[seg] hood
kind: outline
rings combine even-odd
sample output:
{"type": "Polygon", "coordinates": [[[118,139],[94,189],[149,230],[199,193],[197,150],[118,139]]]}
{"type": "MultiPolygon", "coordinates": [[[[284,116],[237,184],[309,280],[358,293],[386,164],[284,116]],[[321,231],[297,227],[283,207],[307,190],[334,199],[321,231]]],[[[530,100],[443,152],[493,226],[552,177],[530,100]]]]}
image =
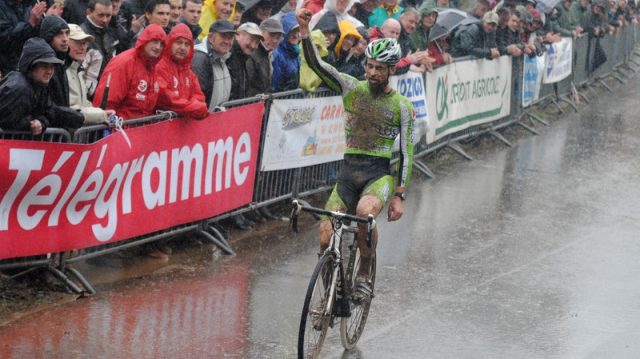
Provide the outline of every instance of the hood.
{"type": "Polygon", "coordinates": [[[45,40],[45,42],[50,43],[60,30],[65,29],[70,29],[66,21],[60,17],[53,15],[49,16],[45,16],[41,23],[39,37],[45,40]]]}
{"type": "Polygon", "coordinates": [[[179,23],[172,29],[167,38],[165,47],[162,56],[172,60],[173,61],[172,57],[171,48],[172,44],[179,38],[184,38],[189,41],[190,45],[189,52],[186,58],[178,62],[178,63],[182,65],[186,64],[190,64],[193,57],[194,50],[193,45],[193,35],[191,31],[188,26],[182,23],[179,23]]]}
{"type": "MultiPolygon", "coordinates": [[[[199,23],[202,29],[208,33],[210,25],[218,19],[217,12],[215,8],[215,4],[216,0],[204,0],[202,8],[202,14],[199,23]]],[[[235,11],[236,5],[237,0],[233,0],[233,4],[231,12],[229,18],[225,20],[233,19],[235,15],[235,11]]]]}
{"type": "Polygon", "coordinates": [[[340,37],[336,44],[334,51],[339,58],[341,50],[341,47],[346,36],[350,35],[355,36],[358,40],[362,37],[355,27],[349,20],[344,20],[339,23],[340,33],[340,37]]]}
{"type": "MultiPolygon", "coordinates": [[[[430,1],[426,1],[419,7],[419,12],[421,16],[425,16],[433,12],[437,12],[437,10],[434,3],[430,1]]],[[[421,21],[418,22],[421,23],[421,21]]]]}
{"type": "Polygon", "coordinates": [[[289,34],[294,28],[298,26],[298,24],[296,18],[295,13],[291,12],[283,15],[281,19],[281,22],[283,26],[284,34],[282,43],[283,42],[287,42],[286,40],[289,35],[289,34]]]}
{"type": "Polygon", "coordinates": [[[324,33],[329,32],[335,33],[339,33],[340,31],[338,24],[336,15],[332,11],[327,11],[324,15],[323,14],[316,25],[315,24],[314,30],[320,30],[324,33]]]}
{"type": "Polygon", "coordinates": [[[332,12],[336,14],[343,15],[343,16],[347,14],[356,1],[357,0],[350,0],[345,9],[343,12],[339,12],[336,10],[336,6],[337,0],[326,0],[323,8],[328,12],[332,12]]]}
{"type": "Polygon", "coordinates": [[[137,56],[144,60],[146,64],[150,66],[156,64],[160,60],[161,56],[155,59],[150,58],[146,56],[143,49],[149,42],[157,40],[163,41],[166,43],[167,36],[161,26],[156,24],[151,24],[146,27],[141,34],[136,43],[135,46],[137,56]]]}
{"type": "Polygon", "coordinates": [[[22,51],[18,64],[18,68],[20,72],[26,75],[34,62],[39,59],[50,58],[56,58],[56,54],[52,47],[46,42],[41,38],[31,38],[25,42],[22,51]]]}
{"type": "Polygon", "coordinates": [[[604,13],[606,14],[609,10],[609,5],[608,1],[604,0],[597,0],[592,2],[592,6],[598,6],[602,8],[604,13]]]}
{"type": "Polygon", "coordinates": [[[318,51],[318,55],[322,58],[327,56],[329,52],[328,51],[326,46],[325,39],[323,32],[319,30],[315,30],[310,33],[311,40],[314,45],[318,51]]]}

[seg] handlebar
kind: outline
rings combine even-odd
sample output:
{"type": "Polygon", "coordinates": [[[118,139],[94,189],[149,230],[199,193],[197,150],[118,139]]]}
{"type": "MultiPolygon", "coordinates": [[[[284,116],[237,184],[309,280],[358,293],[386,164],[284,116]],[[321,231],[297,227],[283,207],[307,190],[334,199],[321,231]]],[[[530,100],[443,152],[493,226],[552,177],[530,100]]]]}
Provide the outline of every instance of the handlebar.
{"type": "Polygon", "coordinates": [[[308,203],[302,204],[303,200],[294,199],[292,202],[291,225],[294,232],[298,232],[297,222],[297,218],[301,211],[305,211],[317,215],[324,215],[334,219],[340,222],[347,220],[353,221],[357,223],[367,224],[367,243],[370,248],[371,246],[371,233],[376,226],[376,222],[373,215],[369,214],[366,218],[352,215],[345,213],[330,211],[310,206],[308,203]]]}

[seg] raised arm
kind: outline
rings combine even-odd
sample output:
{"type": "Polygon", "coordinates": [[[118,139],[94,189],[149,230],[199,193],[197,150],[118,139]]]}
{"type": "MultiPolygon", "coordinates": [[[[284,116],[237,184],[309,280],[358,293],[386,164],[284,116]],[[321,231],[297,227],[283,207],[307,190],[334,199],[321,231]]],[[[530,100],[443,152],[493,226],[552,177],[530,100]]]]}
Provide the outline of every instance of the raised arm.
{"type": "Polygon", "coordinates": [[[321,60],[310,38],[310,32],[309,25],[312,15],[310,11],[304,7],[296,11],[296,15],[300,30],[300,34],[302,38],[302,46],[303,54],[307,63],[312,70],[333,90],[341,93],[345,93],[356,85],[358,80],[345,74],[341,73],[332,66],[321,60]]]}

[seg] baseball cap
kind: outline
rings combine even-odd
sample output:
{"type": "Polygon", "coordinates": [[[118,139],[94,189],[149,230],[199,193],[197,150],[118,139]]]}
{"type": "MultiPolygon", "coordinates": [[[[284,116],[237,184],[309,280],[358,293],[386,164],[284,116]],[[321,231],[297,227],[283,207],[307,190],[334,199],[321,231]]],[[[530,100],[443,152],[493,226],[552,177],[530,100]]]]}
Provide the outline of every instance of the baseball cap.
{"type": "Polygon", "coordinates": [[[260,24],[259,28],[264,31],[271,33],[280,33],[284,34],[284,30],[282,25],[281,22],[276,19],[272,18],[268,18],[264,20],[260,24]]]}
{"type": "Polygon", "coordinates": [[[61,60],[54,56],[44,56],[46,57],[39,58],[34,60],[31,64],[32,65],[34,65],[38,63],[55,64],[64,64],[64,61],[61,60]]]}
{"type": "Polygon", "coordinates": [[[499,19],[498,15],[494,12],[493,11],[489,11],[485,13],[483,17],[483,22],[486,23],[492,23],[497,25],[499,23],[499,19]]]}
{"type": "Polygon", "coordinates": [[[262,32],[259,27],[255,23],[251,22],[247,22],[240,25],[237,31],[240,31],[245,32],[251,35],[257,36],[263,39],[262,32]]]}
{"type": "Polygon", "coordinates": [[[217,20],[217,21],[213,23],[210,27],[209,31],[213,33],[215,32],[220,33],[236,33],[234,26],[232,23],[226,20],[217,20]]]}
{"type": "Polygon", "coordinates": [[[81,41],[87,39],[91,41],[95,40],[93,36],[86,33],[83,30],[79,25],[73,24],[69,24],[70,33],[69,34],[69,38],[73,40],[81,41]]]}

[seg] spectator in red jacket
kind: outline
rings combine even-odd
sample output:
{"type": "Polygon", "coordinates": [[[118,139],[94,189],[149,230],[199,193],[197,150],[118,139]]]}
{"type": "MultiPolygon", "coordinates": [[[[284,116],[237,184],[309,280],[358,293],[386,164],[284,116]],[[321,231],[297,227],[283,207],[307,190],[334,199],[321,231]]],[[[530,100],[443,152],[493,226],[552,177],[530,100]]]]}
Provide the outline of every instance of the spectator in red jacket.
{"type": "Polygon", "coordinates": [[[160,89],[156,72],[156,65],[160,60],[165,45],[166,35],[162,27],[155,24],[146,27],[137,41],[135,48],[128,50],[113,58],[106,67],[100,80],[92,103],[98,108],[101,104],[107,83],[109,83],[108,97],[106,103],[106,109],[114,110],[126,120],[153,115],[156,107],[160,89]]]}
{"type": "Polygon", "coordinates": [[[170,110],[184,116],[199,119],[206,117],[208,113],[208,108],[205,102],[205,97],[200,87],[197,76],[192,72],[191,63],[194,51],[193,46],[193,34],[187,25],[180,23],[174,27],[170,33],[161,59],[157,66],[158,80],[160,87],[160,93],[158,101],[158,108],[170,110]]]}

